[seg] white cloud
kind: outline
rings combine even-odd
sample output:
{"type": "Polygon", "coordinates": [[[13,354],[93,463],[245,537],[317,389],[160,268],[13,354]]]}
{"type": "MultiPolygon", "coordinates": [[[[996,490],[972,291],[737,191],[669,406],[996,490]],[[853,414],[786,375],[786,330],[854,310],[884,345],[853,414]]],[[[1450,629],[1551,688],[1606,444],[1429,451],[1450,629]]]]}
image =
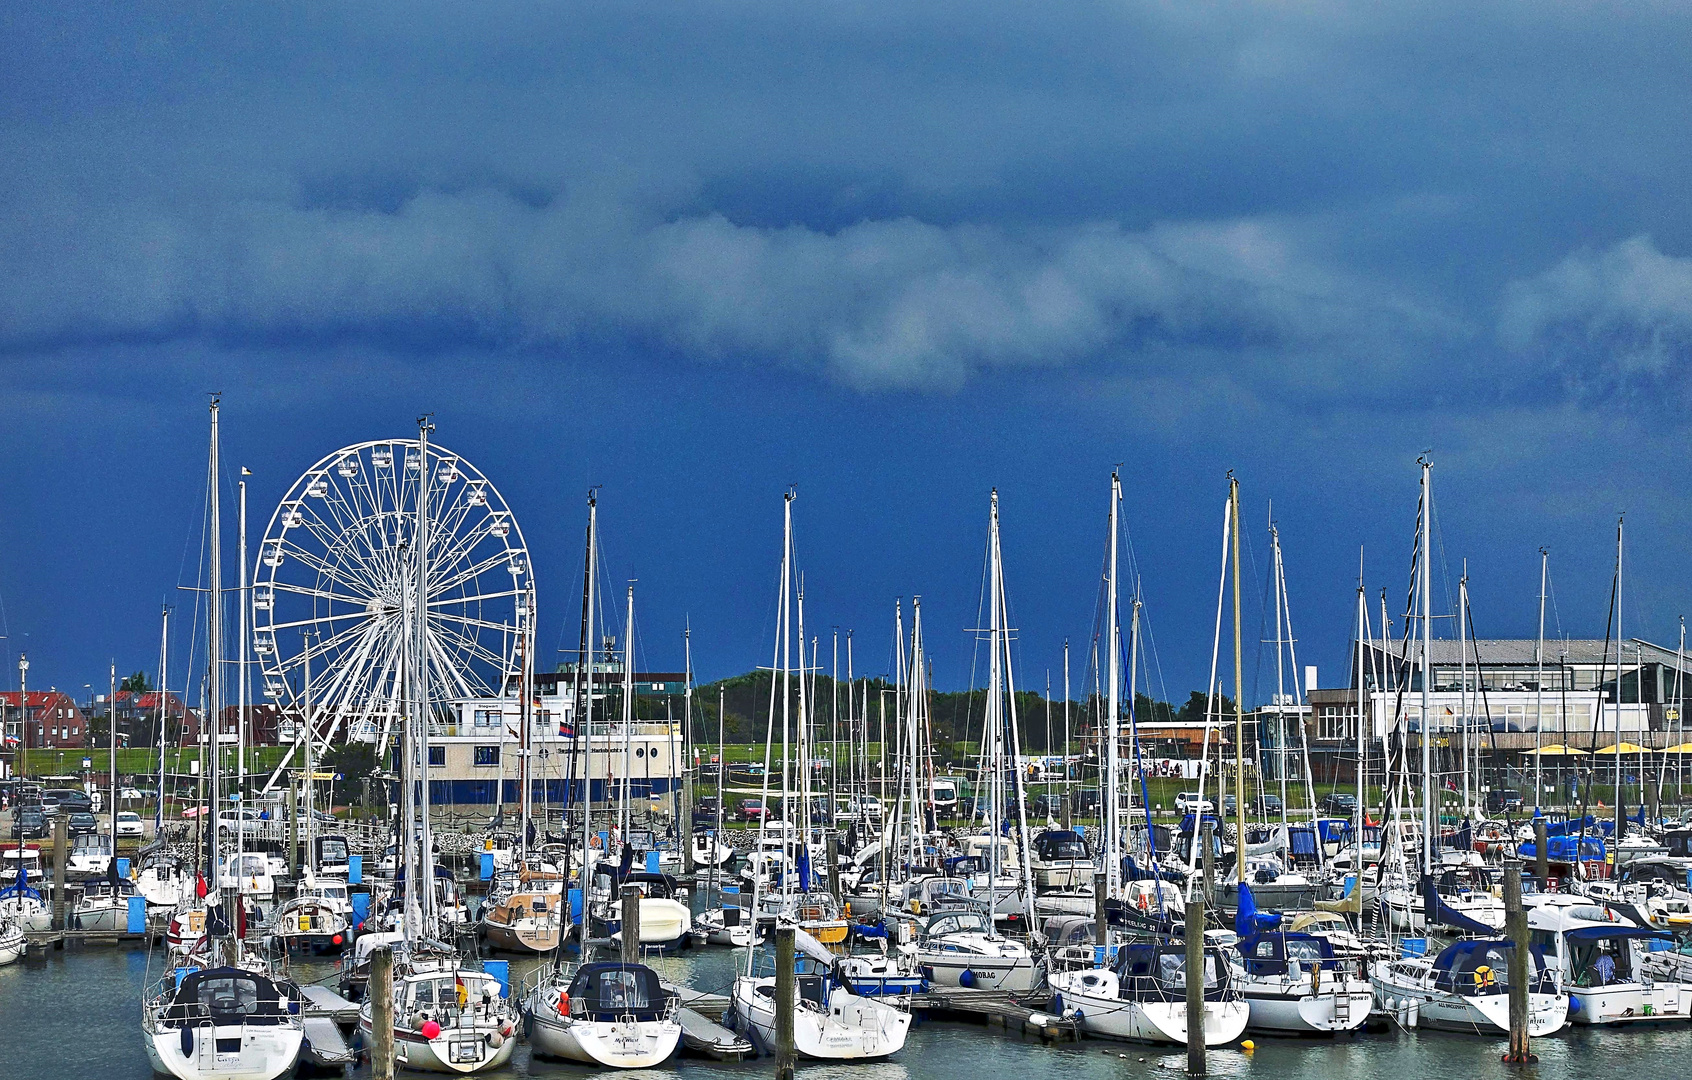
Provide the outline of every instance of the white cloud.
{"type": "Polygon", "coordinates": [[[394,211],[308,208],[255,200],[222,202],[185,216],[142,204],[15,207],[0,224],[0,275],[12,285],[0,294],[0,345],[17,351],[52,343],[209,338],[237,342],[352,339],[401,351],[425,352],[472,343],[494,347],[567,345],[587,335],[655,342],[694,358],[818,367],[842,382],[863,387],[954,387],[981,370],[1067,366],[1106,359],[1127,363],[1147,345],[1212,347],[1273,357],[1294,350],[1324,353],[1365,340],[1385,309],[1401,324],[1421,318],[1300,254],[1296,227],[1266,220],[1162,225],[1137,233],[1108,222],[1018,231],[987,224],[934,225],[906,217],[861,222],[836,231],[736,224],[717,212],[668,217],[589,192],[538,207],[497,190],[417,193],[394,211]]]}
{"type": "Polygon", "coordinates": [[[1497,329],[1503,344],[1532,360],[1548,360],[1570,388],[1587,395],[1605,395],[1635,391],[1662,390],[1683,381],[1692,352],[1692,259],[1663,254],[1649,236],[1639,235],[1600,251],[1578,250],[1544,273],[1509,285],[1497,329]]]}

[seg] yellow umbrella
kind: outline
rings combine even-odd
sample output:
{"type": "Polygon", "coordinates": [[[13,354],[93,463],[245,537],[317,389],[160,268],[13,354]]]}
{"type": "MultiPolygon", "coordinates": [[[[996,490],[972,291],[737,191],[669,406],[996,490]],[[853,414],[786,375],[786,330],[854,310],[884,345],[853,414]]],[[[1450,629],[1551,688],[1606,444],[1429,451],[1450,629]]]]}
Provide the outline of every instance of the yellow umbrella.
{"type": "Polygon", "coordinates": [[[1631,743],[1624,742],[1605,748],[1594,752],[1598,754],[1634,754],[1647,752],[1643,747],[1631,743]]]}
{"type": "Polygon", "coordinates": [[[1666,748],[1660,752],[1666,754],[1685,754],[1692,753],[1692,743],[1684,743],[1666,748]]]}
{"type": "Polygon", "coordinates": [[[1587,752],[1579,749],[1560,744],[1553,744],[1525,752],[1529,754],[1543,756],[1586,756],[1587,752]]]}

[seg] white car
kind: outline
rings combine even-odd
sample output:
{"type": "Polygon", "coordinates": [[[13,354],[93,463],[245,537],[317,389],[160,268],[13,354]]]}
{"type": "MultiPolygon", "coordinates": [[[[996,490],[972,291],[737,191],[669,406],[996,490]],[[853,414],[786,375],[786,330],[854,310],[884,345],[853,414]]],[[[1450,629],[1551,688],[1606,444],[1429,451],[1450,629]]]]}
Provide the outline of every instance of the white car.
{"type": "Polygon", "coordinates": [[[120,811],[117,816],[116,823],[116,832],[119,837],[142,837],[144,833],[144,826],[142,818],[137,812],[129,811],[120,811]]]}
{"type": "Polygon", "coordinates": [[[1202,798],[1198,792],[1182,792],[1177,795],[1176,802],[1176,810],[1181,813],[1190,813],[1196,810],[1201,813],[1213,814],[1215,809],[1214,804],[1211,800],[1202,798]]]}

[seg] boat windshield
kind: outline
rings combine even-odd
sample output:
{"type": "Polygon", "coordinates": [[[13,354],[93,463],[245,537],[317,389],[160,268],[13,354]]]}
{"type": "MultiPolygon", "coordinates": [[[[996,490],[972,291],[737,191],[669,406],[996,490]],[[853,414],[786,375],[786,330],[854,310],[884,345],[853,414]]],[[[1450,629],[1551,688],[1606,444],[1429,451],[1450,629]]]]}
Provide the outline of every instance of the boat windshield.
{"type": "Polygon", "coordinates": [[[1091,857],[1087,842],[1074,832],[1049,832],[1041,835],[1036,842],[1036,855],[1043,860],[1085,860],[1091,857]]]}
{"type": "Polygon", "coordinates": [[[991,928],[986,918],[978,912],[968,911],[946,913],[936,916],[927,924],[927,935],[934,937],[965,933],[991,933],[991,928]]]}

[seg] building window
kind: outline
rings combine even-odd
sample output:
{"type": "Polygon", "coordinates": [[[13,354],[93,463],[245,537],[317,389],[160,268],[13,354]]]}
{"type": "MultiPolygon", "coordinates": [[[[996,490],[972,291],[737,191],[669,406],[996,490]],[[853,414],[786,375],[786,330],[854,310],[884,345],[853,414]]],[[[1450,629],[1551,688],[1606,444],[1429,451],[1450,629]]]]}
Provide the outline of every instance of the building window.
{"type": "Polygon", "coordinates": [[[430,746],[428,749],[428,764],[432,767],[442,767],[446,764],[445,757],[445,746],[430,746]]]}
{"type": "Polygon", "coordinates": [[[474,713],[474,726],[481,727],[497,727],[501,720],[502,710],[476,709],[474,713]]]}
{"type": "Polygon", "coordinates": [[[490,767],[499,765],[499,746],[478,745],[474,749],[474,764],[479,767],[490,767]]]}
{"type": "Polygon", "coordinates": [[[1317,715],[1317,739],[1325,741],[1355,741],[1357,733],[1357,714],[1355,709],[1343,706],[1322,706],[1317,715]]]}

